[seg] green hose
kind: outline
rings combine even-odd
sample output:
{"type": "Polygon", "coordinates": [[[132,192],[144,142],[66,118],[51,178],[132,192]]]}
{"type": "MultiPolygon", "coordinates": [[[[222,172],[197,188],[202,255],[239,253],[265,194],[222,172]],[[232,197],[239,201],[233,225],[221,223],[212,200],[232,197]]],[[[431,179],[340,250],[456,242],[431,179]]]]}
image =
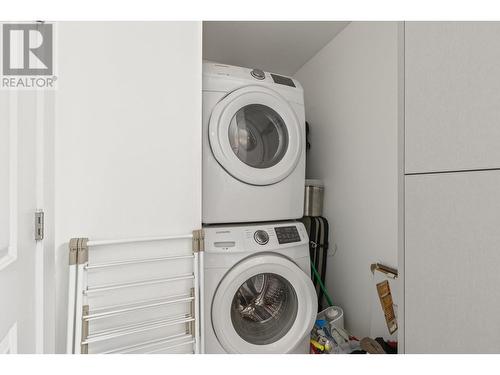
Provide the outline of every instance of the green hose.
{"type": "Polygon", "coordinates": [[[325,286],[322,281],[320,276],[312,261],[309,263],[311,264],[311,268],[317,281],[319,282],[321,290],[322,290],[326,298],[329,305],[329,306],[333,306],[333,304],[332,300],[327,291],[325,286]]]}

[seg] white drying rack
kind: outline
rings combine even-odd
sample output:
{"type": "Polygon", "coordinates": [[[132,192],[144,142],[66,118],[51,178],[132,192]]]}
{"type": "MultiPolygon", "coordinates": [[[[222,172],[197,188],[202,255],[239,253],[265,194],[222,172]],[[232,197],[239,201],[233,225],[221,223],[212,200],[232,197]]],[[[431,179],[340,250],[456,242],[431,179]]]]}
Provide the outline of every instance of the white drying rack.
{"type": "Polygon", "coordinates": [[[203,230],[196,230],[191,234],[157,237],[94,241],[83,238],[72,238],[69,243],[69,277],[67,339],[67,353],[81,354],[94,353],[104,354],[111,353],[167,353],[192,348],[187,352],[196,353],[204,353],[203,334],[203,261],[204,239],[203,230]],[[120,252],[120,246],[134,246],[134,254],[142,252],[141,244],[158,244],[156,250],[164,251],[161,247],[161,243],[171,243],[176,240],[183,242],[189,241],[188,252],[180,254],[162,254],[151,257],[122,259],[120,252]],[[134,279],[133,272],[126,270],[132,267],[139,273],[147,273],[152,265],[167,264],[178,262],[191,262],[190,273],[177,273],[175,269],[170,273],[161,277],[134,279]],[[160,287],[162,295],[168,288],[162,288],[177,282],[184,283],[182,292],[156,298],[138,299],[129,299],[141,293],[141,288],[160,287]],[[98,295],[102,300],[119,291],[128,298],[127,303],[119,303],[103,306],[93,306],[92,297],[98,295]],[[113,275],[130,277],[132,281],[89,284],[89,273],[101,271],[101,276],[113,279],[113,275]],[[109,248],[118,260],[114,259],[102,262],[89,262],[89,254],[102,248],[109,248]],[[185,305],[188,311],[182,314],[170,315],[158,310],[185,305]],[[127,317],[126,324],[116,324],[116,322],[127,317]],[[169,334],[161,335],[162,329],[169,330],[169,334]],[[90,330],[93,323],[98,328],[90,330]],[[156,316],[151,312],[156,310],[156,316]],[[133,289],[134,293],[127,291],[133,289]]]}

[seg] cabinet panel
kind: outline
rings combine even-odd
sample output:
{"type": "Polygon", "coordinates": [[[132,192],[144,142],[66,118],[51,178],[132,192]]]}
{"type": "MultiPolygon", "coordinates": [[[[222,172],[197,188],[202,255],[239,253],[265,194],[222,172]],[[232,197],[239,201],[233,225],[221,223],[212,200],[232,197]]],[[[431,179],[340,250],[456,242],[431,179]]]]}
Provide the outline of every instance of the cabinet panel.
{"type": "MultiPolygon", "coordinates": [[[[164,22],[65,22],[57,23],[58,83],[56,94],[55,164],[55,229],[57,281],[57,321],[66,321],[67,299],[68,239],[84,236],[93,239],[111,239],[173,235],[187,233],[201,226],[201,65],[202,59],[201,22],[168,21],[164,22]]],[[[63,325],[57,324],[57,353],[65,350],[66,331],[63,325]]]]}
{"type": "Polygon", "coordinates": [[[500,330],[500,220],[500,171],[456,173],[410,176],[406,176],[405,219],[405,331],[407,353],[500,353],[500,340],[498,334],[500,330]]]}
{"type": "Polygon", "coordinates": [[[405,72],[406,160],[406,173],[421,172],[496,168],[500,167],[500,66],[500,45],[498,41],[500,37],[500,22],[408,22],[405,27],[405,72]]]}

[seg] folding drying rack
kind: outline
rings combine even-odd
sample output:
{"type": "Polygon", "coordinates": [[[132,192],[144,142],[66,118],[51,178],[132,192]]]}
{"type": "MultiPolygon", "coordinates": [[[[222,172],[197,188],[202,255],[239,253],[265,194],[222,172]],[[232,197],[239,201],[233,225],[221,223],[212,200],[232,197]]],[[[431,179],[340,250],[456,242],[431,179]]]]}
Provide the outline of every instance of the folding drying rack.
{"type": "Polygon", "coordinates": [[[69,243],[69,277],[67,339],[67,353],[81,354],[94,353],[104,354],[111,353],[204,353],[204,345],[202,337],[203,327],[203,261],[204,239],[203,230],[195,230],[191,234],[157,237],[95,241],[84,238],[72,238],[69,243]],[[128,253],[139,254],[148,252],[143,250],[146,245],[155,249],[155,256],[138,257],[120,254],[122,247],[128,246],[128,253]],[[91,261],[93,252],[103,251],[105,248],[112,257],[106,261],[91,261]],[[168,273],[160,277],[138,278],[133,274],[148,274],[152,267],[168,273]],[[127,299],[126,303],[116,303],[106,304],[108,300],[113,301],[113,293],[119,293],[127,299]],[[186,309],[185,313],[169,315],[167,309],[186,309]],[[149,289],[149,298],[138,298],[148,288],[156,288],[153,294],[149,289]],[[175,242],[181,251],[175,251],[164,245],[175,242]],[[91,282],[95,271],[100,273],[100,283],[91,282]],[[182,288],[182,291],[172,294],[168,291],[182,288]],[[177,272],[189,268],[190,272],[177,272]],[[111,283],[102,283],[103,278],[111,283]],[[119,282],[114,281],[114,277],[118,277],[119,282]],[[92,299],[97,298],[98,304],[92,299]]]}

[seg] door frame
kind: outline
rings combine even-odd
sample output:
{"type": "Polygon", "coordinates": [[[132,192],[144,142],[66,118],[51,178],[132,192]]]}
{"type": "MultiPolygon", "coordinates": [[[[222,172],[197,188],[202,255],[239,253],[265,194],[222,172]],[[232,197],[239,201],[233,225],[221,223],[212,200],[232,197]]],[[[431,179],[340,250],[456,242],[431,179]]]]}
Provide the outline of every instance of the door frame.
{"type": "Polygon", "coordinates": [[[398,272],[399,294],[397,297],[399,301],[398,310],[398,329],[397,333],[398,341],[398,353],[405,354],[405,22],[400,20],[397,24],[397,47],[398,85],[397,89],[398,107],[398,141],[398,219],[398,272]]]}
{"type": "Polygon", "coordinates": [[[54,192],[55,178],[54,172],[55,158],[55,110],[56,92],[52,90],[37,90],[36,110],[37,132],[37,151],[36,202],[37,210],[44,210],[44,238],[36,243],[36,286],[35,290],[37,315],[36,323],[37,337],[37,353],[55,353],[56,325],[56,287],[55,276],[56,272],[54,234],[54,214],[55,196],[54,192]]]}

